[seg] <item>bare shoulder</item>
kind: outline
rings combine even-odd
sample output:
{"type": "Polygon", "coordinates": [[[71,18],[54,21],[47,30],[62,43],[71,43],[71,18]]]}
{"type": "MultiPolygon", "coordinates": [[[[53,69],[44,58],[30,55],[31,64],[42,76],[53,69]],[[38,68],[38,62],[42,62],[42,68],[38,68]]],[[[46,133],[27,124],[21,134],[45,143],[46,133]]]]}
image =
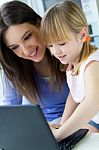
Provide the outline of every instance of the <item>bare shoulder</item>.
{"type": "Polygon", "coordinates": [[[97,76],[98,75],[99,77],[99,61],[91,61],[87,66],[85,70],[85,77],[87,75],[91,75],[89,76],[93,75],[97,76]]]}
{"type": "MultiPolygon", "coordinates": [[[[93,85],[97,85],[96,84],[99,83],[99,61],[93,61],[89,64],[88,65],[85,70],[85,81],[86,85],[91,85],[89,86],[93,85]]],[[[99,85],[99,84],[98,84],[98,85],[99,85]]]]}

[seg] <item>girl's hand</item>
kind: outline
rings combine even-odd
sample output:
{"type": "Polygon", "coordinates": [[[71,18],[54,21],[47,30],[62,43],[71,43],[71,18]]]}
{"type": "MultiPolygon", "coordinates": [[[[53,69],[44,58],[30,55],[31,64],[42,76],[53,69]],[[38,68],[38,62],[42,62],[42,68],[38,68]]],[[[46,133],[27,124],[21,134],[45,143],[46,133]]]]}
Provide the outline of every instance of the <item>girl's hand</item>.
{"type": "Polygon", "coordinates": [[[61,126],[57,125],[53,124],[54,125],[50,125],[50,128],[57,142],[61,141],[60,140],[58,135],[59,127],[61,126]]]}
{"type": "Polygon", "coordinates": [[[57,129],[61,126],[58,124],[50,124],[50,127],[52,127],[56,129],[57,129]]]}

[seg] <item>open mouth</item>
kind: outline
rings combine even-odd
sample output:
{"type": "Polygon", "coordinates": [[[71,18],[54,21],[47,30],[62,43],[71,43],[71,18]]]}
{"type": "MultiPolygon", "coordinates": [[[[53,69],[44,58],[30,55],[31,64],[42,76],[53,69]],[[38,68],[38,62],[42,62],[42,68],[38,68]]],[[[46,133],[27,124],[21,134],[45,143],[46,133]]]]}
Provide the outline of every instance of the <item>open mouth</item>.
{"type": "Polygon", "coordinates": [[[32,57],[37,53],[38,49],[38,47],[36,47],[36,48],[30,56],[31,57],[32,57]]]}

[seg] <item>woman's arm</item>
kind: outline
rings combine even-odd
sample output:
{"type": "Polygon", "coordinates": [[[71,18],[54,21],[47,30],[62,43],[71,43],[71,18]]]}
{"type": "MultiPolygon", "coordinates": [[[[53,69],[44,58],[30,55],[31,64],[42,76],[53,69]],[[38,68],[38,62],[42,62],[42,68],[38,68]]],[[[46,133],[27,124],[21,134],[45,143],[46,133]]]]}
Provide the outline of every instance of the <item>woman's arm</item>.
{"type": "Polygon", "coordinates": [[[5,74],[3,70],[1,75],[3,76],[1,76],[2,84],[2,99],[0,101],[0,105],[9,105],[22,104],[22,95],[17,91],[16,90],[12,83],[11,84],[11,80],[10,82],[9,80],[5,74]]]}
{"type": "Polygon", "coordinates": [[[69,93],[66,103],[64,111],[60,124],[61,125],[70,117],[79,104],[80,103],[76,103],[73,99],[70,93],[69,93]]]}
{"type": "Polygon", "coordinates": [[[85,99],[83,100],[72,114],[68,120],[58,129],[53,129],[52,127],[52,131],[57,140],[58,141],[59,141],[70,135],[76,131],[77,130],[86,125],[96,114],[99,110],[99,62],[94,62],[87,66],[87,67],[85,71],[85,88],[86,92],[85,95],[85,99]]]}

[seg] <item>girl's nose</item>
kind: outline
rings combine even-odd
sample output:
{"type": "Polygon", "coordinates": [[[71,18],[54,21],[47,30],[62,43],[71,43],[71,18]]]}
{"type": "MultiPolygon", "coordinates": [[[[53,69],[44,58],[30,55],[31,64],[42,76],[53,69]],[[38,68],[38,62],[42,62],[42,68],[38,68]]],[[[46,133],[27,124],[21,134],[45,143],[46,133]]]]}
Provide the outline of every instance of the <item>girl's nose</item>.
{"type": "Polygon", "coordinates": [[[56,46],[54,46],[53,44],[53,50],[55,55],[58,55],[62,53],[61,48],[60,50],[59,46],[54,45],[56,46]]]}

